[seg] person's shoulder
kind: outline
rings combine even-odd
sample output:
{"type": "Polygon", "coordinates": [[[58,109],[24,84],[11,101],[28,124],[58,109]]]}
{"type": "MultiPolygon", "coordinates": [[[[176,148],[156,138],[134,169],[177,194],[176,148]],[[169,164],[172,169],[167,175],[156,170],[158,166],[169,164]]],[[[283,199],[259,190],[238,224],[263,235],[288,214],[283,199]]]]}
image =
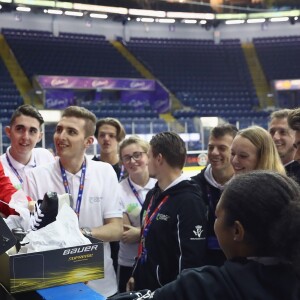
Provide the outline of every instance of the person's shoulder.
{"type": "Polygon", "coordinates": [[[112,173],[115,177],[115,172],[111,164],[110,164],[106,162],[100,161],[96,161],[92,159],[88,158],[88,162],[87,167],[94,171],[95,172],[99,174],[101,174],[107,177],[107,176],[109,177],[112,173]]]}
{"type": "Polygon", "coordinates": [[[58,160],[54,160],[54,161],[42,165],[38,165],[37,167],[29,169],[26,173],[27,176],[41,176],[41,179],[43,179],[41,175],[43,174],[44,175],[47,173],[53,173],[55,169],[57,169],[58,164],[58,160]]]}
{"type": "Polygon", "coordinates": [[[296,172],[298,172],[296,173],[300,172],[300,165],[299,161],[293,161],[293,162],[289,164],[285,167],[287,171],[296,172]]]}
{"type": "Polygon", "coordinates": [[[37,148],[33,148],[32,151],[35,153],[40,153],[45,154],[43,153],[51,154],[53,157],[53,155],[48,149],[41,147],[35,147],[37,148]]]}
{"type": "Polygon", "coordinates": [[[51,162],[55,160],[55,156],[47,149],[43,148],[33,148],[32,151],[34,155],[37,159],[46,161],[51,162]]]}
{"type": "Polygon", "coordinates": [[[125,188],[129,187],[128,179],[126,178],[125,178],[119,182],[120,186],[123,188],[125,188]]]}
{"type": "Polygon", "coordinates": [[[173,185],[173,190],[178,190],[178,193],[184,193],[188,192],[195,193],[201,193],[201,189],[198,183],[197,183],[191,178],[187,177],[186,179],[181,181],[177,184],[174,187],[173,185]]]}
{"type": "Polygon", "coordinates": [[[206,182],[206,180],[204,175],[206,168],[206,167],[203,169],[197,174],[193,176],[191,176],[191,179],[198,184],[202,184],[202,183],[206,182]]]}

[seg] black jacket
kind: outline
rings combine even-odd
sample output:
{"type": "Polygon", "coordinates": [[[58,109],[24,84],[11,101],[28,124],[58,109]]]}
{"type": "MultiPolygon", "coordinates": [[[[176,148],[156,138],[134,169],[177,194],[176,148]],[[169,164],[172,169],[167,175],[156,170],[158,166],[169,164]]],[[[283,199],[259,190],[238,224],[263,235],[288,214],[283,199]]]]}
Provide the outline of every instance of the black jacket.
{"type": "Polygon", "coordinates": [[[190,180],[183,180],[174,186],[159,194],[160,190],[157,184],[147,195],[141,212],[142,224],[150,201],[154,196],[153,204],[150,210],[150,216],[155,209],[166,195],[170,196],[161,208],[149,227],[148,233],[145,239],[145,246],[147,253],[146,261],[143,262],[141,258],[137,260],[133,273],[136,289],[156,289],[177,278],[178,274],[184,269],[203,265],[206,248],[206,208],[202,200],[201,192],[198,186],[190,180]]]}
{"type": "Polygon", "coordinates": [[[294,161],[285,166],[285,169],[288,176],[292,178],[299,184],[300,184],[300,163],[298,161],[294,161]]]}
{"type": "Polygon", "coordinates": [[[207,266],[195,269],[184,270],[176,280],[153,292],[146,290],[141,291],[138,293],[124,293],[112,298],[114,300],[136,300],[145,299],[164,300],[168,299],[177,300],[271,300],[300,300],[300,278],[296,274],[291,265],[287,264],[280,264],[266,265],[250,260],[242,259],[239,261],[226,261],[223,267],[207,266]]]}
{"type": "Polygon", "coordinates": [[[199,186],[203,195],[203,199],[207,207],[208,214],[207,241],[207,245],[206,264],[209,265],[221,266],[225,262],[226,258],[219,246],[214,230],[215,212],[216,207],[219,200],[221,196],[222,191],[218,188],[210,184],[206,179],[204,175],[206,168],[204,168],[201,172],[192,178],[199,186]]]}
{"type": "Polygon", "coordinates": [[[265,265],[252,261],[237,262],[227,261],[224,266],[220,268],[211,266],[195,269],[187,270],[175,281],[154,293],[153,299],[158,300],[168,299],[177,300],[220,300],[279,300],[300,300],[300,279],[298,278],[290,265],[277,264],[275,265],[265,265]]]}

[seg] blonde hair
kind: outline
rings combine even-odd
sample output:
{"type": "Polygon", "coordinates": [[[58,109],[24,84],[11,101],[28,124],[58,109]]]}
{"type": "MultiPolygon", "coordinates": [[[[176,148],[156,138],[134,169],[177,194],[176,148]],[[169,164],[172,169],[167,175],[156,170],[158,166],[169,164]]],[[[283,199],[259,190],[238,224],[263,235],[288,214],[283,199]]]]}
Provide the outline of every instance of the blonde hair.
{"type": "Polygon", "coordinates": [[[285,169],[282,163],[278,153],[277,149],[271,136],[268,131],[263,128],[259,126],[252,126],[245,129],[239,131],[237,134],[247,139],[256,147],[257,151],[257,158],[258,162],[255,170],[266,170],[275,171],[281,174],[286,175],[285,169]]]}
{"type": "Polygon", "coordinates": [[[137,144],[138,145],[143,149],[143,151],[147,153],[150,147],[149,143],[145,140],[136,135],[132,135],[121,142],[119,146],[119,157],[121,157],[122,150],[129,145],[133,144],[137,144]]]}

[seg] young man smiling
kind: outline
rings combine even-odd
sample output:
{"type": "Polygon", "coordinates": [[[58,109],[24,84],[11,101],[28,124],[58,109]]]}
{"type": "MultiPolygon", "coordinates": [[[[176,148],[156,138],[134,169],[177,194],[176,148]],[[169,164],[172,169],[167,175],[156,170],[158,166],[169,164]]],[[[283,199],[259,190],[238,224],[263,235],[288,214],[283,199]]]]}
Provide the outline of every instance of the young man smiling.
{"type": "Polygon", "coordinates": [[[43,199],[44,194],[48,191],[56,192],[59,194],[67,193],[71,194],[74,200],[73,208],[78,216],[79,221],[79,225],[84,233],[104,241],[104,278],[99,280],[90,281],[88,285],[95,290],[106,297],[111,296],[117,292],[117,282],[110,255],[109,241],[119,241],[123,233],[122,210],[119,200],[119,186],[117,178],[113,169],[110,164],[102,162],[96,162],[86,157],[85,153],[87,148],[93,144],[96,119],[95,115],[83,107],[71,106],[64,110],[61,120],[58,122],[54,136],[54,142],[59,159],[53,163],[38,167],[28,172],[27,181],[27,192],[35,199],[43,199]]]}
{"type": "Polygon", "coordinates": [[[300,184],[300,166],[299,162],[294,160],[297,149],[295,147],[295,131],[289,126],[288,121],[288,115],[293,111],[289,109],[281,109],[283,110],[274,111],[270,116],[269,128],[269,132],[271,135],[277,149],[282,162],[284,166],[288,176],[293,177],[300,184]]]}
{"type": "Polygon", "coordinates": [[[8,147],[6,152],[1,157],[2,164],[7,175],[16,189],[22,188],[26,172],[31,169],[39,165],[45,164],[55,161],[54,156],[47,150],[43,148],[35,148],[36,144],[41,140],[43,134],[41,130],[41,127],[44,122],[43,118],[37,109],[30,105],[25,104],[17,108],[13,114],[10,121],[10,125],[5,128],[6,135],[8,136],[11,141],[11,146],[8,147]]]}
{"type": "Polygon", "coordinates": [[[225,262],[225,257],[218,244],[216,236],[214,232],[215,210],[225,184],[232,178],[234,171],[230,161],[231,154],[230,149],[233,140],[238,130],[233,125],[227,124],[223,124],[213,128],[210,133],[208,145],[208,157],[209,163],[207,167],[205,168],[198,174],[191,178],[201,187],[203,198],[207,205],[208,209],[208,232],[207,245],[208,249],[207,254],[207,264],[217,265],[221,265],[225,262]]]}

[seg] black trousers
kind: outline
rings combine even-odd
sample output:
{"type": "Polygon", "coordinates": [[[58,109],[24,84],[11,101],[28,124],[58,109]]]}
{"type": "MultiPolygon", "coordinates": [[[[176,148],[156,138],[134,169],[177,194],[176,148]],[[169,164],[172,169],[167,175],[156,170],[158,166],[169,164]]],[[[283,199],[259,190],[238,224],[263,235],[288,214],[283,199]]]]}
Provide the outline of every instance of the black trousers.
{"type": "Polygon", "coordinates": [[[119,264],[118,269],[118,274],[117,272],[118,278],[118,285],[119,293],[126,292],[126,285],[128,281],[132,274],[133,268],[134,267],[120,266],[119,264]]]}

